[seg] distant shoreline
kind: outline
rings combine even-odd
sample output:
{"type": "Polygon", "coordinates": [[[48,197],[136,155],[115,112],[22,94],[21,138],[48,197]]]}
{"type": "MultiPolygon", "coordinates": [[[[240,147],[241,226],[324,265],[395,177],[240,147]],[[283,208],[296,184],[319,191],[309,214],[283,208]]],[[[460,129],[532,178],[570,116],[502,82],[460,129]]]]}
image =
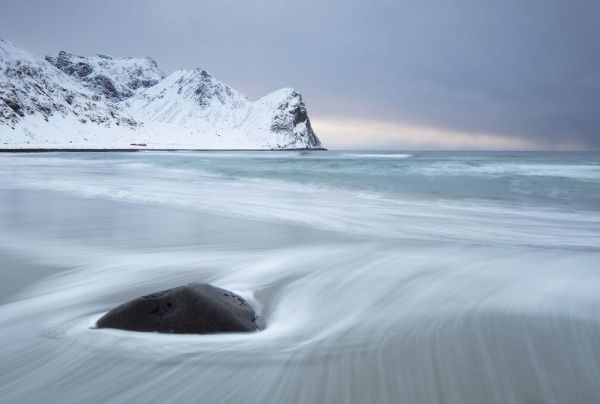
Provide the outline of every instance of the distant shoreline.
{"type": "Polygon", "coordinates": [[[327,148],[318,148],[308,149],[304,148],[290,149],[154,149],[150,148],[146,149],[142,148],[134,148],[130,149],[126,148],[113,148],[93,149],[83,148],[85,149],[65,148],[67,149],[59,148],[45,148],[1,149],[0,147],[0,153],[33,153],[56,152],[127,152],[150,151],[203,151],[222,152],[233,151],[237,152],[244,151],[273,151],[277,152],[282,151],[327,151],[327,148]]]}

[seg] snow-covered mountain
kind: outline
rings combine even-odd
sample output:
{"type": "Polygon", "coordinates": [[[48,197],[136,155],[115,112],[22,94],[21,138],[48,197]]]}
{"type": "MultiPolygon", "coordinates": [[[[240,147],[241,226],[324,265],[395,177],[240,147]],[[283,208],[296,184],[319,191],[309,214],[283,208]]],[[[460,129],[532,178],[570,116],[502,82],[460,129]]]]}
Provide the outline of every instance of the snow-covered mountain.
{"type": "Polygon", "coordinates": [[[98,55],[94,57],[82,57],[61,51],[57,57],[46,56],[46,60],[64,72],[80,81],[87,87],[110,99],[119,101],[133,96],[137,90],[147,88],[155,85],[165,77],[164,73],[159,69],[156,62],[150,58],[114,58],[104,55],[98,55]]]}
{"type": "Polygon", "coordinates": [[[151,58],[113,58],[108,56],[82,57],[61,51],[57,57],[40,58],[8,41],[0,39],[0,149],[40,148],[115,149],[143,148],[152,149],[290,149],[321,148],[321,143],[313,131],[301,96],[296,90],[287,88],[276,91],[256,101],[252,101],[202,69],[178,70],[166,77],[151,58]]]}

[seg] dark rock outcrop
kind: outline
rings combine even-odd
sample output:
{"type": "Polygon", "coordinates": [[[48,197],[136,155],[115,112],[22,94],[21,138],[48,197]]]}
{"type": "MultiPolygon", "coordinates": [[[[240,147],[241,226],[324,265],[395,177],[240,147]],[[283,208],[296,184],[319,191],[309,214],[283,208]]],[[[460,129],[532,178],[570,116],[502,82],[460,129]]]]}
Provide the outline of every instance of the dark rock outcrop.
{"type": "Polygon", "coordinates": [[[191,333],[200,334],[256,331],[258,328],[255,322],[256,317],[254,311],[246,301],[232,292],[206,284],[194,283],[162,291],[134,299],[119,306],[110,311],[97,321],[97,328],[112,328],[135,331],[170,333],[191,333]]]}
{"type": "Polygon", "coordinates": [[[304,103],[300,94],[297,90],[290,89],[289,95],[279,103],[272,117],[271,128],[271,132],[293,133],[296,139],[305,138],[307,147],[312,147],[317,148],[321,147],[320,141],[314,132],[304,103]],[[298,134],[295,132],[296,128],[301,128],[298,134]]]}
{"type": "MultiPolygon", "coordinates": [[[[69,117],[73,120],[91,122],[105,127],[118,126],[135,128],[139,125],[128,114],[112,103],[101,101],[99,96],[92,94],[83,87],[79,88],[75,82],[67,79],[52,66],[42,59],[33,55],[11,43],[0,38],[0,136],[5,135],[2,131],[3,127],[8,127],[14,130],[20,123],[25,122],[32,116],[40,116],[47,121],[52,117],[59,119],[69,117]]],[[[73,72],[73,76],[89,74],[89,67],[81,63],[73,72]]],[[[28,127],[23,131],[23,143],[34,135],[28,127]]]]}
{"type": "Polygon", "coordinates": [[[159,70],[155,60],[148,58],[115,58],[101,54],[94,57],[84,57],[60,51],[57,57],[46,56],[45,60],[68,75],[73,77],[98,94],[112,101],[121,101],[134,95],[135,90],[142,88],[148,88],[155,85],[164,78],[164,74],[159,70]]]}

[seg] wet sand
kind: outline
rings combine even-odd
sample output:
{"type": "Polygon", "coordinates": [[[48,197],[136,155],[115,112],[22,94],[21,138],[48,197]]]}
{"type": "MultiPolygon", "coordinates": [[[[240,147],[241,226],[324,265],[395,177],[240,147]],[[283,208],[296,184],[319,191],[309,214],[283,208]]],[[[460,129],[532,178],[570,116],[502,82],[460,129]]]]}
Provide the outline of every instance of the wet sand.
{"type": "Polygon", "coordinates": [[[181,248],[199,251],[215,249],[220,250],[254,250],[280,248],[295,244],[305,244],[354,240],[359,238],[297,226],[263,223],[246,219],[232,218],[180,209],[165,209],[151,205],[123,203],[93,198],[78,198],[57,192],[21,189],[0,189],[0,245],[0,302],[14,300],[16,295],[42,279],[74,268],[89,255],[101,255],[103,249],[138,253],[167,251],[181,248]],[[252,237],[245,236],[252,231],[252,237]]]}

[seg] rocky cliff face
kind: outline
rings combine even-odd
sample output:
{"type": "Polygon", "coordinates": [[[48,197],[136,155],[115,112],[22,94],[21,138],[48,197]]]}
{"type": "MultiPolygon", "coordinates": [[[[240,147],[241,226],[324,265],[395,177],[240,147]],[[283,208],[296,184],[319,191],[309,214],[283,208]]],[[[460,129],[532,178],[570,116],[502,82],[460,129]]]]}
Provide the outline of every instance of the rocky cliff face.
{"type": "Polygon", "coordinates": [[[115,58],[104,55],[98,55],[94,57],[82,57],[61,51],[57,57],[46,56],[46,60],[68,75],[82,82],[85,86],[110,99],[117,101],[123,100],[132,96],[139,90],[153,86],[163,79],[164,75],[160,70],[154,60],[150,58],[115,58]]]}
{"type": "Polygon", "coordinates": [[[123,125],[132,128],[138,125],[128,114],[115,105],[106,102],[94,92],[82,87],[78,82],[62,74],[42,59],[37,57],[5,40],[0,39],[0,124],[1,134],[8,129],[15,130],[24,122],[32,118],[41,119],[47,122],[51,119],[70,118],[74,121],[84,124],[90,123],[107,127],[123,125]]]}
{"type": "Polygon", "coordinates": [[[179,70],[166,77],[151,58],[113,58],[108,56],[82,57],[61,51],[57,57],[40,58],[6,40],[0,40],[0,148],[128,148],[143,144],[148,148],[212,149],[274,149],[321,148],[320,142],[312,129],[305,106],[299,93],[292,89],[282,89],[253,102],[203,69],[179,70]]]}
{"type": "Polygon", "coordinates": [[[207,72],[201,69],[185,70],[181,69],[174,72],[155,86],[142,91],[123,104],[128,111],[133,115],[144,121],[151,122],[167,123],[190,128],[202,128],[208,130],[211,125],[233,127],[240,122],[250,101],[240,93],[218,80],[207,72]]]}
{"type": "Polygon", "coordinates": [[[272,132],[282,134],[293,134],[292,139],[295,142],[304,142],[309,147],[320,147],[320,142],[313,130],[307,112],[305,105],[299,92],[293,89],[284,89],[282,93],[279,101],[273,110],[273,114],[270,128],[272,132]]]}

